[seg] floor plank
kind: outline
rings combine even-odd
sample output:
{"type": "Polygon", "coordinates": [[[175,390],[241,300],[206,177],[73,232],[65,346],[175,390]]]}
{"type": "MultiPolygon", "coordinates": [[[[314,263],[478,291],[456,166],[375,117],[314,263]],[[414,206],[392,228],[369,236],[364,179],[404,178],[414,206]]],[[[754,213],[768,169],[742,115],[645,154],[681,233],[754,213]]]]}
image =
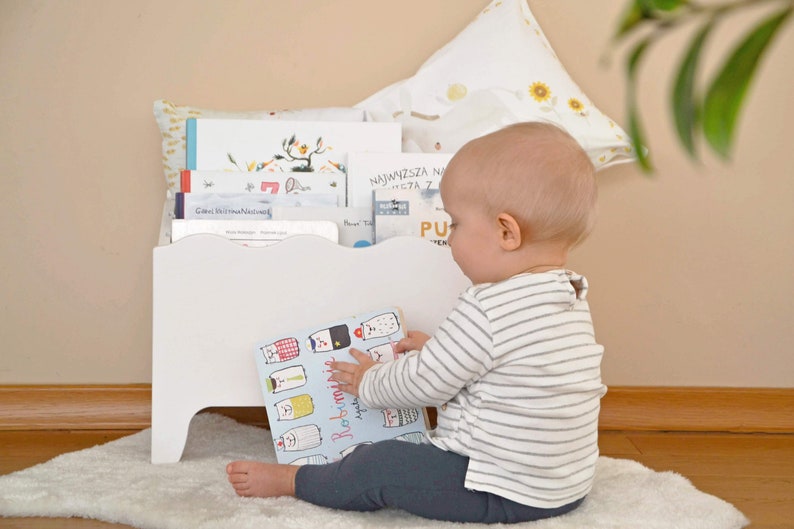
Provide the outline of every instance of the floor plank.
{"type": "Polygon", "coordinates": [[[688,478],[698,489],[721,498],[733,504],[751,520],[750,529],[791,529],[794,524],[794,436],[773,434],[650,433],[624,432],[625,438],[638,449],[639,455],[620,455],[635,460],[657,471],[674,471],[688,478]]]}
{"type": "Polygon", "coordinates": [[[602,454],[614,457],[627,457],[638,456],[642,454],[626,435],[622,433],[610,432],[602,432],[599,436],[599,448],[602,454]]]}
{"type": "Polygon", "coordinates": [[[5,474],[26,468],[47,461],[60,454],[88,448],[111,441],[136,432],[122,430],[111,431],[43,431],[39,432],[21,431],[0,431],[0,474],[5,474]]]}

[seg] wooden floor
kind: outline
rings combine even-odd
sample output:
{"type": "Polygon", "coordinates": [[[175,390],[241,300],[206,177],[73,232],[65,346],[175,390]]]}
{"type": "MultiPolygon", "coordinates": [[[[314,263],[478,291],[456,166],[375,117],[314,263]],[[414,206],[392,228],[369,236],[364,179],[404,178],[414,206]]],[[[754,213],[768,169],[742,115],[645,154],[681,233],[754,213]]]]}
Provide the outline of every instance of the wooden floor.
{"type": "MultiPolygon", "coordinates": [[[[719,497],[733,504],[750,518],[752,529],[789,529],[794,527],[794,435],[609,432],[602,432],[600,442],[602,455],[636,460],[657,471],[675,471],[687,477],[701,490],[719,497]]],[[[0,474],[10,473],[50,459],[58,454],[97,445],[134,432],[127,431],[22,431],[0,432],[0,474]]],[[[82,519],[0,518],[0,528],[34,529],[71,528],[75,529],[118,528],[123,526],[82,519]]]]}

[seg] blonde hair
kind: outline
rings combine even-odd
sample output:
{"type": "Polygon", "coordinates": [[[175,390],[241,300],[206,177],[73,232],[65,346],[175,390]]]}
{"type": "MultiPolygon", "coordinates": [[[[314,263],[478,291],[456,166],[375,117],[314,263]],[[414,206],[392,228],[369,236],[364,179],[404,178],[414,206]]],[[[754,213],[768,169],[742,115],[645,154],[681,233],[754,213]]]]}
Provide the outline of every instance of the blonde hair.
{"type": "Polygon", "coordinates": [[[488,214],[508,213],[516,219],[522,231],[522,236],[532,241],[554,241],[566,243],[571,248],[587,238],[594,224],[597,193],[594,166],[578,142],[566,132],[553,124],[541,122],[526,122],[512,125],[471,141],[462,147],[450,163],[454,170],[465,176],[466,182],[462,185],[471,186],[472,196],[484,206],[488,214]]]}

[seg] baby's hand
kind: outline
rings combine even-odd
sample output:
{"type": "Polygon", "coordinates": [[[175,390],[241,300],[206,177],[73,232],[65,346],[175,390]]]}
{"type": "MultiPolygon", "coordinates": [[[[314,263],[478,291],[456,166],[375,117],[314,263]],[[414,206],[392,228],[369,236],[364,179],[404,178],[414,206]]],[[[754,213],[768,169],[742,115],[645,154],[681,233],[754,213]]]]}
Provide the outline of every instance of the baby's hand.
{"type": "Polygon", "coordinates": [[[377,363],[368,355],[352,347],[349,352],[358,363],[358,364],[347,362],[332,362],[329,367],[334,371],[331,379],[338,383],[338,388],[357,397],[359,396],[359,387],[365,372],[377,363]]]}
{"type": "Polygon", "coordinates": [[[406,337],[398,341],[394,346],[395,352],[398,353],[415,350],[421,350],[426,342],[430,339],[430,336],[420,331],[408,331],[406,337]]]}

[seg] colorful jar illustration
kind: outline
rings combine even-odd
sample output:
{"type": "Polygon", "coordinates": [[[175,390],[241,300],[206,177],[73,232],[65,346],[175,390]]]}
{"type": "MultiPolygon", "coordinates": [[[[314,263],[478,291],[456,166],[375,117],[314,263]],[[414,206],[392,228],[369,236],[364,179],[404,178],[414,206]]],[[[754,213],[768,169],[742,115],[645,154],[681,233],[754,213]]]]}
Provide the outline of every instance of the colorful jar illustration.
{"type": "Polygon", "coordinates": [[[371,441],[364,441],[350,446],[341,451],[340,452],[341,456],[344,457],[351,453],[358,448],[364,445],[373,444],[373,442],[371,441]]]}
{"type": "Polygon", "coordinates": [[[410,432],[396,437],[393,439],[397,440],[409,442],[416,444],[421,444],[424,440],[425,436],[424,433],[416,431],[418,432],[410,432]]]}
{"type": "Polygon", "coordinates": [[[300,352],[298,340],[295,338],[285,338],[260,348],[266,363],[276,363],[291,360],[297,357],[300,352]]]}
{"type": "Polygon", "coordinates": [[[395,360],[405,355],[409,351],[405,351],[398,353],[394,350],[394,343],[386,343],[367,349],[367,351],[372,359],[377,362],[383,362],[395,360]]]}
{"type": "Polygon", "coordinates": [[[341,324],[311,334],[306,343],[308,349],[313,352],[327,352],[346,348],[351,346],[351,340],[348,327],[347,325],[341,324]]]}
{"type": "Polygon", "coordinates": [[[276,449],[280,451],[288,452],[308,450],[318,447],[322,443],[322,439],[319,426],[312,424],[297,427],[289,430],[283,433],[276,442],[276,449]]]}
{"type": "Polygon", "coordinates": [[[366,340],[389,336],[399,331],[400,327],[396,314],[390,312],[375,316],[366,321],[361,323],[360,327],[355,330],[355,335],[359,338],[366,340]]]}
{"type": "Polygon", "coordinates": [[[313,465],[320,465],[328,463],[328,458],[325,456],[320,454],[311,455],[299,458],[292,461],[288,464],[299,466],[308,464],[313,465]]]}
{"type": "Polygon", "coordinates": [[[265,380],[265,385],[268,391],[275,394],[284,391],[297,388],[305,385],[307,381],[304,367],[301,365],[296,365],[272,372],[269,377],[265,380]]]}
{"type": "Polygon", "coordinates": [[[312,414],[314,410],[314,405],[310,394],[303,394],[297,396],[282,400],[275,404],[278,420],[295,420],[312,414]]]}
{"type": "Polygon", "coordinates": [[[395,427],[400,427],[417,421],[419,417],[419,410],[415,409],[393,409],[390,408],[382,410],[384,421],[383,426],[388,428],[395,427]]]}

